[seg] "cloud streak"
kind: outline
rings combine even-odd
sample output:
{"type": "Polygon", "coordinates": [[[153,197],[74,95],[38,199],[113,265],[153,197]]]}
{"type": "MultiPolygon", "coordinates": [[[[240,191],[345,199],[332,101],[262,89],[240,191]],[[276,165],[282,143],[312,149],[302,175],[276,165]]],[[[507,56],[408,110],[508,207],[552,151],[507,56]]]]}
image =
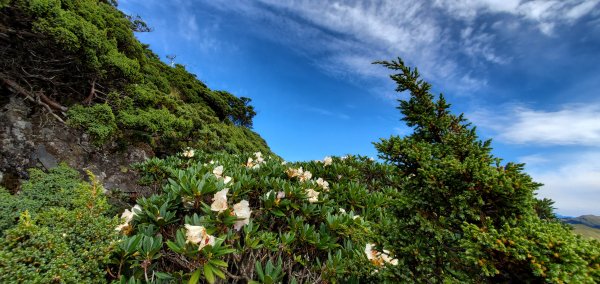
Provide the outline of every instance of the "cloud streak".
{"type": "Polygon", "coordinates": [[[226,1],[212,0],[203,2],[220,10],[233,12],[265,24],[268,28],[255,27],[249,31],[283,44],[301,54],[327,73],[335,77],[342,77],[361,84],[362,80],[376,79],[383,83],[388,71],[370,64],[373,60],[390,59],[400,56],[408,60],[407,64],[419,66],[421,73],[435,84],[455,93],[471,93],[488,85],[485,70],[488,64],[506,64],[511,62],[512,57],[502,52],[499,46],[505,39],[497,37],[493,29],[521,29],[525,26],[537,26],[541,32],[551,36],[556,26],[570,25],[591,13],[600,0],[548,1],[490,0],[437,0],[402,3],[392,0],[373,1],[291,0],[226,1]],[[490,15],[497,15],[496,20],[490,20],[490,15]]]}
{"type": "Polygon", "coordinates": [[[519,106],[513,107],[500,113],[484,111],[479,112],[472,115],[473,120],[479,125],[495,131],[499,140],[503,142],[515,144],[548,145],[555,145],[570,146],[574,145],[585,146],[600,146],[600,105],[570,105],[556,111],[549,111],[535,110],[519,106]]]}
{"type": "Polygon", "coordinates": [[[546,0],[520,1],[522,0],[435,0],[434,5],[449,12],[448,14],[457,18],[472,21],[479,16],[483,14],[495,14],[502,13],[511,15],[521,19],[536,23],[540,31],[551,36],[556,25],[569,25],[592,12],[600,0],[580,0],[568,1],[546,0]]]}

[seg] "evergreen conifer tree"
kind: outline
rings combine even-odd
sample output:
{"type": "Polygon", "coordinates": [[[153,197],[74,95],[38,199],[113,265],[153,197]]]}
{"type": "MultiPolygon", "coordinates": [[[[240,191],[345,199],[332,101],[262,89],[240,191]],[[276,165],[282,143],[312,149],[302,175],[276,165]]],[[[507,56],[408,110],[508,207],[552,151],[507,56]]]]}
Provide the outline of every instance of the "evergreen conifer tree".
{"type": "Polygon", "coordinates": [[[598,249],[593,258],[585,260],[586,256],[575,252],[577,246],[587,246],[562,225],[553,220],[540,220],[535,209],[541,206],[541,212],[547,215],[549,201],[539,202],[533,195],[540,185],[523,172],[523,164],[507,163],[503,165],[500,159],[491,154],[490,140],[481,141],[476,134],[476,128],[471,126],[462,115],[455,115],[450,112],[450,106],[441,93],[436,101],[431,93],[431,85],[421,79],[417,70],[406,66],[402,60],[375,62],[399,73],[390,76],[397,84],[397,92],[409,91],[410,99],[400,101],[399,109],[403,115],[403,119],[415,132],[405,137],[394,136],[375,144],[382,159],[397,166],[402,177],[397,194],[392,202],[389,221],[380,227],[386,246],[395,248],[401,264],[393,268],[390,277],[397,280],[437,283],[451,281],[548,281],[551,270],[558,278],[549,282],[559,282],[560,278],[590,282],[598,272],[597,263],[598,249]],[[570,273],[578,270],[566,267],[548,242],[569,243],[572,259],[567,260],[590,269],[578,269],[580,278],[575,278],[570,273]],[[547,261],[543,264],[536,262],[533,252],[540,258],[547,261]]]}

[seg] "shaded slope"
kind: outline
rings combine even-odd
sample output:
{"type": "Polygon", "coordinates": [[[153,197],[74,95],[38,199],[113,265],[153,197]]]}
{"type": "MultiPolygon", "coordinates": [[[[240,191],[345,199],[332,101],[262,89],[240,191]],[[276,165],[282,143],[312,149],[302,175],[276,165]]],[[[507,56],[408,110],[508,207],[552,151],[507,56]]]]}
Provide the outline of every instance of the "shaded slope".
{"type": "Polygon", "coordinates": [[[0,51],[0,82],[5,94],[16,94],[42,107],[53,117],[90,134],[97,145],[106,145],[111,142],[126,144],[133,142],[147,143],[158,154],[168,154],[189,145],[212,152],[217,151],[237,152],[252,151],[271,153],[264,140],[257,134],[250,130],[255,112],[248,98],[239,98],[227,92],[211,90],[181,65],[169,66],[162,62],[150,49],[135,38],[134,33],[148,31],[146,25],[138,19],[132,19],[121,12],[114,6],[115,1],[36,0],[16,1],[5,0],[0,3],[0,41],[3,47],[0,51]]]}

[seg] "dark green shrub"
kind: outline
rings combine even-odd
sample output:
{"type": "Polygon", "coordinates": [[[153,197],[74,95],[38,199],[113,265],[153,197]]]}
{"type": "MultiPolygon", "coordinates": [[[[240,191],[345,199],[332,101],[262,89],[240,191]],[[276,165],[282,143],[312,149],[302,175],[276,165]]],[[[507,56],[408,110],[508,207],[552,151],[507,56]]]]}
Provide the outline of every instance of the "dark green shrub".
{"type": "Polygon", "coordinates": [[[379,62],[397,73],[390,76],[397,84],[397,91],[410,91],[410,99],[399,101],[403,119],[415,132],[404,137],[394,136],[375,144],[382,159],[398,168],[399,177],[394,184],[400,190],[391,193],[387,202],[390,206],[377,229],[384,244],[388,245],[398,257],[399,265],[386,272],[385,278],[399,282],[411,281],[434,283],[468,282],[533,283],[543,282],[552,283],[593,283],[598,281],[600,251],[595,244],[577,237],[555,220],[541,220],[551,213],[551,201],[536,201],[534,193],[540,185],[523,172],[523,165],[511,163],[501,164],[501,160],[491,154],[491,141],[480,141],[475,130],[462,116],[450,113],[448,104],[441,94],[436,100],[430,91],[431,85],[421,79],[417,70],[406,66],[399,58],[396,62],[379,62]]]}
{"type": "Polygon", "coordinates": [[[101,187],[90,174],[91,184],[85,183],[80,180],[76,171],[62,165],[46,173],[36,170],[31,170],[31,180],[24,184],[21,194],[12,196],[0,191],[3,198],[0,208],[2,216],[20,214],[21,218],[16,226],[2,219],[2,226],[11,228],[3,231],[3,236],[0,240],[0,283],[17,282],[51,283],[55,282],[74,283],[106,283],[106,267],[117,236],[114,230],[118,220],[105,216],[109,207],[101,187]]]}
{"type": "Polygon", "coordinates": [[[68,122],[71,126],[83,129],[92,136],[97,144],[102,144],[112,139],[117,131],[118,130],[115,117],[110,106],[106,104],[97,104],[87,107],[85,106],[77,105],[71,108],[68,113],[69,118],[68,122]]]}

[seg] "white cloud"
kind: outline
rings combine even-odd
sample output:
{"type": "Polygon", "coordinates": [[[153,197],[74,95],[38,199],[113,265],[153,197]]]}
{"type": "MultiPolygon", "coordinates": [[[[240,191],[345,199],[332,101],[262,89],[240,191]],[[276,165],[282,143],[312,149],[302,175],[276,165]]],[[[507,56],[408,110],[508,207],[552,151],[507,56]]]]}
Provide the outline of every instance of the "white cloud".
{"type": "Polygon", "coordinates": [[[281,43],[303,55],[314,64],[331,75],[350,79],[357,83],[356,78],[366,78],[387,79],[388,70],[370,64],[373,60],[392,59],[398,56],[406,59],[408,65],[416,65],[427,80],[449,92],[470,94],[486,85],[485,68],[487,63],[504,64],[511,62],[512,57],[500,51],[504,39],[498,38],[494,33],[503,28],[522,32],[524,25],[536,25],[543,33],[552,34],[557,26],[570,24],[590,13],[600,0],[546,1],[495,0],[434,0],[403,3],[393,0],[372,1],[292,0],[226,1],[204,0],[206,4],[225,11],[232,11],[253,19],[260,19],[262,27],[248,30],[281,43]],[[487,24],[489,14],[500,14],[505,15],[487,24]],[[475,21],[483,18],[483,23],[475,21]]]}
{"type": "Polygon", "coordinates": [[[541,32],[548,35],[552,35],[556,25],[563,24],[570,24],[592,12],[600,0],[573,0],[569,1],[559,0],[535,0],[531,1],[509,0],[435,0],[434,5],[449,12],[449,15],[469,21],[472,21],[480,15],[488,13],[503,13],[536,23],[541,32]]]}
{"type": "Polygon", "coordinates": [[[600,215],[600,149],[600,105],[596,104],[587,105],[569,105],[554,111],[535,110],[516,105],[499,107],[495,111],[481,110],[467,116],[485,132],[491,130],[499,142],[518,144],[534,147],[542,145],[555,146],[548,149],[550,153],[539,153],[526,155],[519,158],[519,162],[526,163],[526,170],[536,182],[540,182],[544,184],[538,193],[539,198],[549,197],[556,202],[557,213],[564,215],[575,216],[586,214],[600,215]],[[574,151],[572,145],[582,149],[591,149],[574,151]]]}
{"type": "MultiPolygon", "coordinates": [[[[600,215],[600,171],[600,151],[590,151],[586,152],[554,154],[550,156],[536,155],[539,159],[533,163],[529,163],[526,167],[527,171],[536,181],[545,184],[538,192],[538,198],[550,198],[555,201],[555,206],[559,214],[571,216],[579,216],[585,214],[591,214],[600,215]]],[[[531,157],[524,157],[525,160],[531,160],[531,157]]]]}
{"type": "Polygon", "coordinates": [[[600,105],[570,105],[556,111],[547,111],[535,110],[519,106],[509,107],[497,112],[481,111],[471,114],[472,120],[478,125],[496,131],[498,140],[507,143],[537,145],[563,145],[600,146],[600,105]]]}

